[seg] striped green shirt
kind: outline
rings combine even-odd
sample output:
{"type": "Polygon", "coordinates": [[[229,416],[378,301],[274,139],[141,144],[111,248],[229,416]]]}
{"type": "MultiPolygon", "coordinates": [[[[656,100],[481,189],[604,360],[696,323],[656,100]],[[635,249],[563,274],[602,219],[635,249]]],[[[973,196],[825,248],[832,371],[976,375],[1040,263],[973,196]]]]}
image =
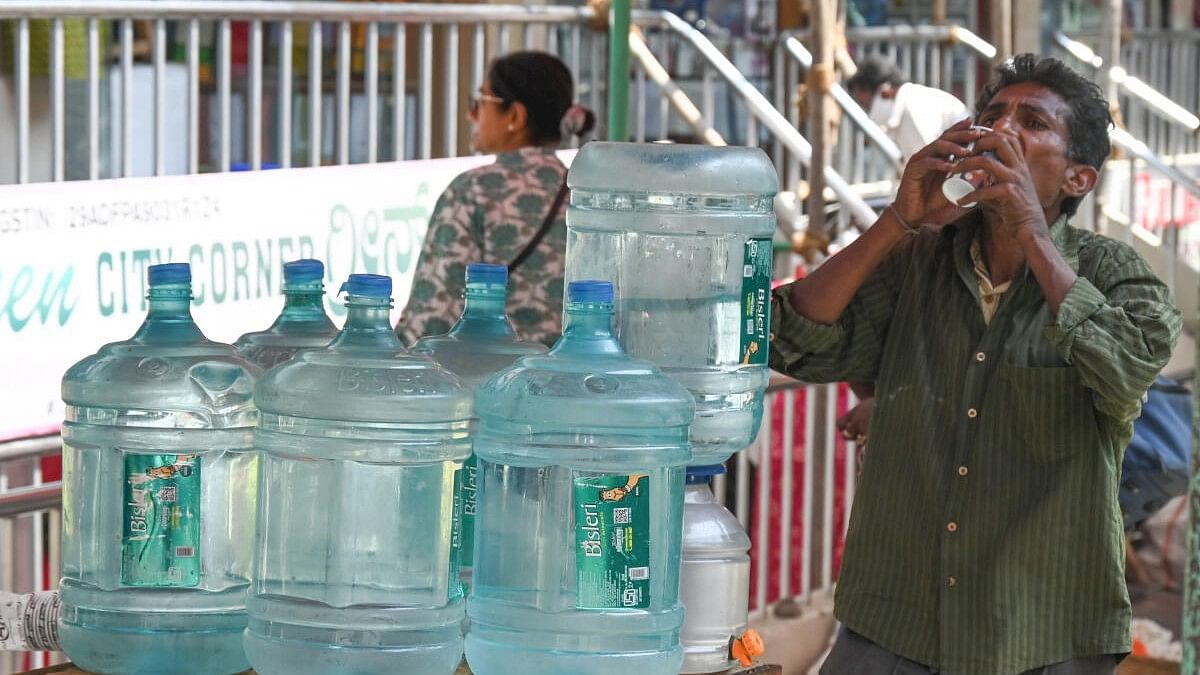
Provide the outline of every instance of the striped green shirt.
{"type": "Polygon", "coordinates": [[[788,301],[788,286],[773,295],[771,367],[808,382],[875,381],[876,395],[871,438],[853,508],[836,598],[836,615],[846,626],[893,652],[946,674],[1011,674],[1076,657],[1130,651],[1130,609],[1123,573],[1123,532],[1117,497],[1121,460],[1146,390],[1169,358],[1182,324],[1165,286],[1130,246],[1069,226],[1062,217],[1050,229],[1056,246],[1079,276],[1054,316],[1028,267],[1014,279],[989,325],[980,311],[979,284],[968,252],[981,224],[970,215],[957,224],[920,233],[897,247],[862,287],[834,326],[819,325],[797,314],[788,301]]]}

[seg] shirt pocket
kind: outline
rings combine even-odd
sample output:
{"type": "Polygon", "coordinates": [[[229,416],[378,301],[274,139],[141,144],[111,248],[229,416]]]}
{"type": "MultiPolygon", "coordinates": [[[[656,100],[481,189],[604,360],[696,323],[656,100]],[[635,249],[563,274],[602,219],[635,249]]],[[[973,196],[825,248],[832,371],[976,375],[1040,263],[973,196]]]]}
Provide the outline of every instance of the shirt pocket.
{"type": "Polygon", "coordinates": [[[1015,440],[1019,442],[1021,450],[1034,462],[1054,462],[1063,460],[1086,448],[1096,448],[1099,436],[1091,392],[1086,389],[1074,367],[1033,367],[1002,364],[997,375],[1004,389],[1002,398],[1015,440]]]}

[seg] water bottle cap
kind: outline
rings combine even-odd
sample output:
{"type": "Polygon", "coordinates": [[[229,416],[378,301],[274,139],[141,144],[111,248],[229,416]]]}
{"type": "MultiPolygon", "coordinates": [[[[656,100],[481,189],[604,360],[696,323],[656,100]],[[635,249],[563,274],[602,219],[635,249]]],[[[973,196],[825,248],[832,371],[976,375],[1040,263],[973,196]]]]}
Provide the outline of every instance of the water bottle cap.
{"type": "Polygon", "coordinates": [[[489,284],[506,285],[508,278],[508,269],[506,265],[501,265],[482,263],[472,263],[467,266],[466,273],[466,282],[470,284],[489,284]]]}
{"type": "Polygon", "coordinates": [[[301,259],[284,263],[283,267],[284,281],[289,284],[322,281],[324,274],[324,266],[321,261],[314,259],[301,259]]]}
{"type": "Polygon", "coordinates": [[[340,293],[376,298],[391,299],[392,281],[390,276],[370,274],[351,274],[346,282],[341,286],[340,293]]]}
{"type": "Polygon", "coordinates": [[[712,465],[690,466],[686,468],[686,481],[688,485],[707,483],[714,476],[726,473],[726,470],[723,464],[716,464],[712,465]]]}
{"type": "Polygon", "coordinates": [[[613,299],[613,287],[611,282],[595,280],[581,280],[568,283],[568,301],[574,303],[611,303],[613,299]]]}
{"type": "Polygon", "coordinates": [[[167,263],[163,264],[153,265],[148,268],[148,277],[149,285],[154,286],[173,284],[191,284],[190,264],[186,263],[167,263]]]}

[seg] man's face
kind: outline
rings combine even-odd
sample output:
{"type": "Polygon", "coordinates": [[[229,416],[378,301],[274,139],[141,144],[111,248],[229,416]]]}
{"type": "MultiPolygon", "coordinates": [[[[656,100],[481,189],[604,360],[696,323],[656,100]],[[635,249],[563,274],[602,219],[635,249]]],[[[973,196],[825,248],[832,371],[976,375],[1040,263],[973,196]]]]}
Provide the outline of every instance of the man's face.
{"type": "Polygon", "coordinates": [[[864,111],[869,111],[874,97],[874,90],[867,87],[854,87],[849,92],[853,98],[864,111]]]}
{"type": "Polygon", "coordinates": [[[1018,138],[1027,164],[1035,185],[1040,203],[1045,210],[1054,206],[1061,194],[1067,170],[1072,164],[1067,158],[1069,106],[1061,96],[1040,84],[1029,81],[1008,86],[997,92],[985,108],[977,114],[976,124],[989,127],[996,131],[1012,131],[1018,138]]]}

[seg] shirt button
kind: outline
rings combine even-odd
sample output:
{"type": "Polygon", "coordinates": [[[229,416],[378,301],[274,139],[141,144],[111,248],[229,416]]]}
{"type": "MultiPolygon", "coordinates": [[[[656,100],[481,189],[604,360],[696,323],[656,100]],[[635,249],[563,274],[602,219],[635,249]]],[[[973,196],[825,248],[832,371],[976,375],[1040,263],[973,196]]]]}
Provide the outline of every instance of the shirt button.
{"type": "Polygon", "coordinates": [[[946,527],[947,531],[953,533],[957,531],[958,527],[957,522],[949,522],[946,527]]]}
{"type": "Polygon", "coordinates": [[[960,466],[958,469],[958,475],[963,477],[967,476],[969,472],[968,467],[964,466],[960,466]]]}
{"type": "Polygon", "coordinates": [[[953,576],[949,576],[946,583],[948,587],[952,588],[956,586],[957,582],[956,578],[953,576]]]}
{"type": "Polygon", "coordinates": [[[976,353],[975,358],[977,362],[982,362],[984,361],[986,357],[985,353],[981,351],[981,352],[976,353]]]}
{"type": "Polygon", "coordinates": [[[976,418],[978,414],[978,411],[974,408],[969,408],[967,412],[967,416],[972,419],[976,418]]]}

